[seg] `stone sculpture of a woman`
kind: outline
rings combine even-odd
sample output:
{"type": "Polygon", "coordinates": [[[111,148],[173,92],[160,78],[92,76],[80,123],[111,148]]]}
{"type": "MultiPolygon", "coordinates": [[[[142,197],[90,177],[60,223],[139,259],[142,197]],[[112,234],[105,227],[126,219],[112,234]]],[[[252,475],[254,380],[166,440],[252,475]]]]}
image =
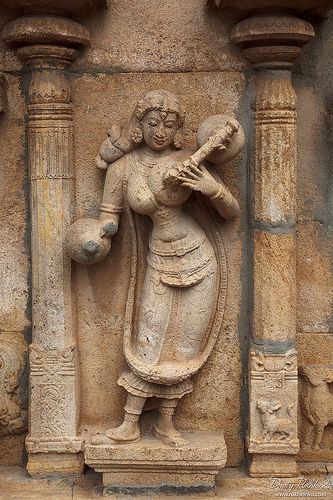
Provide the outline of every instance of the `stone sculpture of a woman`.
{"type": "Polygon", "coordinates": [[[72,256],[77,261],[90,264],[101,260],[109,250],[111,238],[116,234],[120,217],[124,211],[132,237],[132,269],[127,301],[123,346],[128,367],[119,377],[118,384],[126,389],[128,395],[124,409],[125,415],[122,424],[105,432],[102,442],[125,443],[140,440],[139,419],[147,398],[156,397],[159,403],[159,416],[153,428],[154,435],[170,446],[179,446],[184,441],[173,425],[173,415],[180,399],[192,391],[192,376],[205,362],[212,349],[221,325],[223,310],[222,288],[225,281],[224,255],[220,255],[213,236],[182,208],[194,191],[200,193],[221,216],[227,219],[235,218],[239,212],[239,205],[209,163],[203,164],[205,158],[218,161],[232,149],[231,156],[235,156],[242,148],[243,132],[235,119],[226,120],[224,115],[216,115],[204,123],[199,132],[200,149],[191,156],[191,152],[180,149],[177,141],[184,119],[179,100],[170,91],[149,91],[137,104],[126,132],[114,126],[96,158],[99,168],[107,168],[103,197],[98,220],[86,219],[77,222],[69,229],[67,246],[72,256]],[[153,220],[145,264],[138,259],[140,240],[136,213],[153,220]],[[138,283],[140,272],[144,279],[141,288],[138,283]],[[145,267],[145,271],[140,271],[140,265],[145,267]]]}

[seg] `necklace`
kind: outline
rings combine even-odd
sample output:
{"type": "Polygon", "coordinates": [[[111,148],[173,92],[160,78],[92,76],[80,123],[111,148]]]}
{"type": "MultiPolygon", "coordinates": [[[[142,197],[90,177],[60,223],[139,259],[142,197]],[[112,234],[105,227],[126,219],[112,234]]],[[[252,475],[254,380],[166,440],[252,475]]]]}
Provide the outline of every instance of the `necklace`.
{"type": "Polygon", "coordinates": [[[157,165],[157,161],[153,162],[145,159],[145,161],[135,150],[133,156],[134,161],[133,165],[133,169],[137,172],[141,174],[145,177],[148,177],[150,173],[151,169],[157,165]]]}
{"type": "Polygon", "coordinates": [[[148,157],[147,159],[147,155],[145,155],[145,159],[143,159],[142,155],[136,151],[135,152],[136,160],[141,164],[147,167],[152,168],[158,163],[158,158],[154,157],[148,157]]]}

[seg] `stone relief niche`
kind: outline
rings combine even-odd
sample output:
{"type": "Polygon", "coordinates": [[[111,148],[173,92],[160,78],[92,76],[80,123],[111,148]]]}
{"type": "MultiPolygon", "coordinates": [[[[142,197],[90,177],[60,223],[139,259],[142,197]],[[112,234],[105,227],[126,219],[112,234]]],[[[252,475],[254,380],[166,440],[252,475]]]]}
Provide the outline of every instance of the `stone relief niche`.
{"type": "MultiPolygon", "coordinates": [[[[103,473],[104,485],[108,491],[138,485],[136,477],[140,469],[144,476],[144,483],[154,487],[164,481],[191,488],[190,473],[197,470],[203,489],[210,489],[214,483],[214,475],[226,462],[226,449],[223,436],[223,424],[214,432],[200,431],[200,427],[176,428],[173,417],[181,400],[193,391],[194,376],[205,365],[221,332],[227,291],[227,266],[224,247],[218,225],[218,218],[233,220],[239,216],[239,204],[218,174],[218,167],[233,159],[241,152],[244,142],[244,134],[241,126],[234,117],[227,115],[214,115],[202,121],[198,126],[196,151],[182,148],[182,132],[185,116],[180,99],[168,90],[149,91],[137,102],[126,126],[112,125],[96,159],[97,167],[106,173],[99,218],[80,218],[67,230],[66,243],[68,253],[80,264],[78,268],[86,279],[104,272],[112,263],[108,256],[115,249],[117,259],[125,259],[122,276],[122,284],[114,296],[115,306],[105,311],[115,346],[101,356],[98,345],[94,346],[94,356],[104,364],[102,373],[108,378],[110,394],[114,394],[114,405],[119,412],[115,422],[97,422],[86,429],[85,462],[103,473]],[[116,319],[117,302],[126,303],[124,315],[116,319]],[[107,369],[115,360],[111,377],[107,369]],[[159,473],[151,476],[153,470],[159,473]]],[[[88,297],[96,303],[109,292],[104,282],[101,289],[88,297]]],[[[85,294],[82,275],[77,294],[85,294]]],[[[94,391],[98,398],[106,397],[97,386],[94,391]]],[[[82,311],[87,321],[95,322],[82,311]]]]}

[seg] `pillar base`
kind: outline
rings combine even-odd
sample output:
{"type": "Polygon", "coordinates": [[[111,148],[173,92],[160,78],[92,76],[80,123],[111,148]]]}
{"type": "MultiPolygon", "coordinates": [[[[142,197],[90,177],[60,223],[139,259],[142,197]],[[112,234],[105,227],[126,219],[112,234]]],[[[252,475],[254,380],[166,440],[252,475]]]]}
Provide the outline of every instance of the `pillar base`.
{"type": "Polygon", "coordinates": [[[83,454],[81,452],[75,453],[62,453],[53,452],[49,453],[29,453],[28,457],[27,470],[31,477],[38,478],[55,475],[79,475],[83,474],[84,464],[83,454]]]}
{"type": "Polygon", "coordinates": [[[299,472],[295,456],[288,454],[284,455],[280,454],[254,454],[251,456],[250,473],[250,477],[275,477],[279,478],[288,477],[297,477],[299,472]]]}
{"type": "Polygon", "coordinates": [[[185,432],[181,434],[188,442],[182,447],[171,448],[150,435],[144,437],[137,443],[117,445],[85,445],[85,462],[99,472],[103,473],[104,494],[113,494],[142,495],[167,493],[172,494],[185,494],[202,492],[214,494],[215,488],[215,478],[219,471],[225,466],[227,453],[223,432],[185,432]]]}

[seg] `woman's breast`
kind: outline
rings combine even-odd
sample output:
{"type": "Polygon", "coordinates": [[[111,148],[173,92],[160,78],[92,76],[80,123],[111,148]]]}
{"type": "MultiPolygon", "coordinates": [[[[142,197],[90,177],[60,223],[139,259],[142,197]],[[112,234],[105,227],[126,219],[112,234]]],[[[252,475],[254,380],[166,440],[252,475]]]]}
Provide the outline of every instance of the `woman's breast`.
{"type": "Polygon", "coordinates": [[[128,184],[127,193],[128,202],[131,208],[136,212],[143,215],[152,215],[155,211],[157,207],[156,201],[148,185],[146,178],[142,176],[132,176],[129,180],[128,184]]]}

